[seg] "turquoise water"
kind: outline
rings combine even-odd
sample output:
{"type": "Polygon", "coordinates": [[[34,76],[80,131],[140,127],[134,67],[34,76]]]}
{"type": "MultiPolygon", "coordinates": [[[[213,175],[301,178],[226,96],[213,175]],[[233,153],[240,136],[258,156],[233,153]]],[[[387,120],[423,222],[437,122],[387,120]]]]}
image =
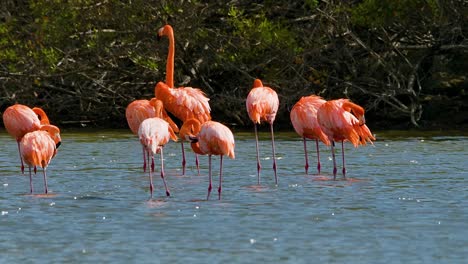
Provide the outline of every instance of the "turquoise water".
{"type": "MultiPolygon", "coordinates": [[[[217,201],[219,157],[213,158],[214,186],[211,201],[205,201],[208,183],[208,157],[201,157],[201,176],[197,176],[193,155],[189,150],[187,156],[189,168],[186,176],[181,176],[180,144],[171,142],[164,149],[167,180],[172,196],[167,199],[159,174],[159,156],[156,156],[155,188],[154,199],[149,201],[148,176],[141,169],[141,147],[136,137],[125,131],[102,131],[78,133],[64,131],[62,135],[62,147],[48,168],[50,197],[29,196],[29,178],[20,174],[16,143],[4,132],[0,133],[1,150],[0,155],[0,263],[7,263],[158,263],[388,263],[465,263],[468,253],[468,190],[467,177],[468,137],[462,134],[446,136],[428,133],[417,135],[378,133],[375,145],[358,148],[345,144],[348,180],[331,181],[332,163],[329,149],[321,144],[322,175],[316,176],[314,143],[309,143],[310,175],[305,175],[302,141],[293,133],[279,133],[276,139],[279,185],[275,186],[271,163],[271,149],[267,134],[262,134],[260,144],[262,160],[262,187],[256,186],[256,166],[254,136],[249,133],[236,133],[236,160],[224,159],[223,200],[217,201]]],[[[43,192],[41,173],[33,179],[36,192],[43,192]]]]}

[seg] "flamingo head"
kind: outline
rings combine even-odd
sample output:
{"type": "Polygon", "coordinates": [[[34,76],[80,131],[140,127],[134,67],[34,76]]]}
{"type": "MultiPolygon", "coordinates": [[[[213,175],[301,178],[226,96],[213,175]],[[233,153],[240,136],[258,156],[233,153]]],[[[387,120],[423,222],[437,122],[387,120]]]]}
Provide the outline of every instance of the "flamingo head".
{"type": "Polygon", "coordinates": [[[53,125],[45,125],[41,126],[40,130],[45,131],[47,132],[54,141],[56,145],[56,149],[57,148],[61,145],[61,141],[60,132],[59,128],[53,125]]]}
{"type": "Polygon", "coordinates": [[[159,41],[163,36],[167,36],[173,33],[173,30],[171,25],[167,24],[166,25],[158,29],[158,33],[157,36],[159,41]]]}
{"type": "Polygon", "coordinates": [[[255,79],[253,84],[253,88],[262,87],[263,87],[263,84],[261,80],[259,79],[255,79]]]}

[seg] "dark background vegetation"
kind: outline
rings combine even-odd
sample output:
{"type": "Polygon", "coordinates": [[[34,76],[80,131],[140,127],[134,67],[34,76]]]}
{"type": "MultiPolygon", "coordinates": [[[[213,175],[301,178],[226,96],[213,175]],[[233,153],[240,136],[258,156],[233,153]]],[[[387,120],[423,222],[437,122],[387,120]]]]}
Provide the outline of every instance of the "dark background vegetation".
{"type": "Polygon", "coordinates": [[[213,119],[241,128],[251,127],[245,108],[245,99],[256,77],[278,92],[281,104],[276,123],[277,129],[292,130],[289,119],[289,110],[302,95],[319,94],[326,99],[349,98],[367,109],[366,119],[371,129],[404,129],[411,128],[434,129],[466,129],[468,121],[467,93],[468,47],[468,2],[463,0],[376,0],[344,1],[340,0],[268,1],[235,0],[231,1],[164,0],[160,1],[134,0],[69,1],[61,0],[2,0],[0,4],[0,111],[15,103],[43,107],[54,124],[66,127],[81,127],[126,128],[125,108],[132,100],[152,98],[156,82],[165,79],[165,65],[168,45],[167,38],[157,41],[157,29],[167,23],[173,26],[176,40],[175,77],[176,86],[200,87],[210,98],[213,119]]]}

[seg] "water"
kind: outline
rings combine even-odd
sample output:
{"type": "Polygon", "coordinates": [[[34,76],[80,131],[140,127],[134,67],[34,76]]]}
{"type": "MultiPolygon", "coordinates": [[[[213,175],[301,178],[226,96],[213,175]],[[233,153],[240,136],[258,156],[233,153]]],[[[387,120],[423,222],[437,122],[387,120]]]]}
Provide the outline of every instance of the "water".
{"type": "MultiPolygon", "coordinates": [[[[375,145],[356,149],[346,144],[348,180],[330,181],[332,166],[329,149],[321,145],[323,175],[316,177],[314,144],[310,142],[310,175],[305,175],[302,142],[294,133],[277,134],[277,140],[279,186],[275,186],[271,165],[271,147],[266,133],[261,136],[262,174],[262,188],[256,187],[256,168],[254,139],[251,133],[236,133],[236,160],[224,159],[223,200],[217,201],[219,157],[213,159],[214,185],[211,200],[205,201],[208,182],[208,157],[200,157],[202,176],[197,176],[192,152],[187,154],[189,168],[186,176],[180,176],[180,145],[172,142],[164,148],[167,179],[172,196],[166,199],[159,173],[159,155],[156,159],[155,198],[149,202],[148,178],[141,168],[141,147],[135,136],[125,131],[100,131],[91,133],[63,132],[63,142],[58,154],[49,167],[49,189],[53,196],[45,197],[29,196],[29,177],[20,175],[16,144],[5,132],[0,133],[1,150],[0,159],[0,263],[91,263],[244,263],[464,263],[468,255],[468,234],[467,135],[446,136],[430,134],[410,136],[404,134],[378,133],[375,145]]],[[[35,191],[43,192],[42,177],[39,173],[34,179],[35,191]]]]}

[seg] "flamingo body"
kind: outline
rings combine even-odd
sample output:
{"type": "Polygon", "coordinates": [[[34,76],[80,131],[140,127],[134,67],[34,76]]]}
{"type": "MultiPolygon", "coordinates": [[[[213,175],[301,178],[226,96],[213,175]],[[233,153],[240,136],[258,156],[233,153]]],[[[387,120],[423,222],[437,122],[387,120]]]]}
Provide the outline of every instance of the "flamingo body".
{"type": "Polygon", "coordinates": [[[56,154],[57,149],[57,145],[54,139],[55,138],[60,140],[59,131],[57,127],[50,125],[44,125],[39,130],[27,133],[21,140],[20,144],[21,148],[20,149],[21,156],[25,163],[29,166],[30,186],[30,192],[33,193],[32,176],[31,168],[36,166],[43,168],[44,184],[45,193],[48,194],[46,171],[46,169],[49,164],[51,160],[56,154]]]}
{"type": "MultiPolygon", "coordinates": [[[[143,147],[147,154],[148,160],[150,156],[153,157],[157,153],[159,153],[161,158],[161,177],[164,183],[166,191],[166,195],[170,197],[170,193],[168,188],[164,177],[163,154],[163,149],[164,145],[168,143],[171,138],[171,129],[168,122],[158,117],[152,117],[144,120],[141,124],[138,131],[139,139],[143,147]]],[[[152,170],[149,170],[150,188],[151,198],[153,195],[152,170]]]]}
{"type": "Polygon", "coordinates": [[[319,155],[318,140],[322,141],[325,145],[330,145],[330,142],[327,136],[322,130],[318,122],[317,117],[317,112],[321,105],[326,102],[323,98],[315,95],[310,96],[302,97],[293,107],[290,114],[290,118],[292,123],[295,130],[303,139],[304,144],[305,160],[305,170],[307,175],[309,164],[308,166],[307,146],[306,139],[311,139],[316,141],[317,151],[317,165],[318,173],[320,173],[320,160],[319,155]]]}
{"type": "Polygon", "coordinates": [[[191,119],[186,121],[181,129],[185,131],[188,126],[190,128],[186,130],[197,135],[190,136],[192,142],[191,147],[195,153],[209,156],[209,185],[208,189],[207,199],[208,201],[212,187],[211,159],[213,154],[220,156],[220,171],[219,178],[218,199],[221,199],[222,185],[222,178],[223,156],[227,156],[234,160],[235,156],[235,142],[234,137],[230,129],[221,123],[213,121],[208,121],[202,124],[196,119],[191,119]]]}
{"type": "Polygon", "coordinates": [[[335,141],[341,141],[342,147],[342,156],[343,170],[342,168],[343,177],[346,178],[346,173],[344,153],[344,141],[348,139],[356,148],[360,145],[365,145],[367,141],[371,143],[375,138],[365,124],[364,109],[360,106],[351,102],[347,99],[338,99],[325,102],[318,110],[317,115],[318,121],[323,131],[328,137],[331,142],[331,146],[334,170],[333,171],[334,179],[336,179],[336,173],[337,171],[335,153],[334,151],[335,141]]]}
{"type": "Polygon", "coordinates": [[[246,106],[249,117],[254,124],[256,144],[257,158],[257,174],[258,184],[260,184],[260,175],[261,167],[259,154],[259,150],[257,129],[257,125],[264,121],[268,122],[270,126],[272,146],[273,166],[274,173],[275,177],[275,183],[278,184],[277,170],[274,139],[273,125],[279,106],[279,99],[277,94],[274,90],[269,87],[263,86],[261,80],[255,78],[254,82],[253,87],[249,93],[246,100],[246,106]]]}

